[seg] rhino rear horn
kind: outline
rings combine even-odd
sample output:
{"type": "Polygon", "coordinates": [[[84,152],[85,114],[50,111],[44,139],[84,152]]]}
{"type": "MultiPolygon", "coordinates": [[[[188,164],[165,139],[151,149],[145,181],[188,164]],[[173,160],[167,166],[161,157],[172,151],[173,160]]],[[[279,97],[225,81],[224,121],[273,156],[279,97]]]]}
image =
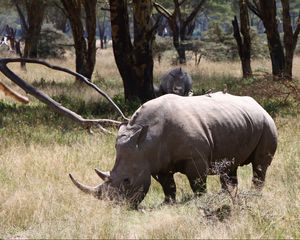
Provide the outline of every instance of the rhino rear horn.
{"type": "Polygon", "coordinates": [[[110,174],[109,172],[103,172],[99,170],[96,168],[95,171],[98,176],[104,181],[109,181],[111,179],[110,174]]]}

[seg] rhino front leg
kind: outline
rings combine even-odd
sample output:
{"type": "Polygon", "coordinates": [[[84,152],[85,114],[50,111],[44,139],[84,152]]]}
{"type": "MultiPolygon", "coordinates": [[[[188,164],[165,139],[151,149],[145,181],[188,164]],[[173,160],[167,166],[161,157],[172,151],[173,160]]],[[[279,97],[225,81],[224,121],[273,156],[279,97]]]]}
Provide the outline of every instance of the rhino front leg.
{"type": "Polygon", "coordinates": [[[174,179],[173,173],[160,173],[154,176],[154,177],[161,185],[162,186],[165,197],[164,203],[174,203],[176,200],[176,185],[174,179]]]}
{"type": "Polygon", "coordinates": [[[196,176],[189,176],[189,175],[187,176],[191,187],[193,191],[196,196],[200,196],[204,193],[206,192],[206,182],[207,176],[200,176],[194,177],[196,176]]]}
{"type": "Polygon", "coordinates": [[[181,173],[184,173],[187,177],[189,181],[192,190],[196,196],[200,196],[204,193],[206,192],[207,169],[205,162],[201,162],[201,164],[196,164],[196,162],[195,161],[191,161],[185,165],[184,171],[181,173]]]}
{"type": "Polygon", "coordinates": [[[221,185],[223,190],[229,190],[229,188],[234,188],[238,185],[237,172],[237,168],[235,168],[233,169],[227,173],[222,173],[220,176],[221,185]]]}

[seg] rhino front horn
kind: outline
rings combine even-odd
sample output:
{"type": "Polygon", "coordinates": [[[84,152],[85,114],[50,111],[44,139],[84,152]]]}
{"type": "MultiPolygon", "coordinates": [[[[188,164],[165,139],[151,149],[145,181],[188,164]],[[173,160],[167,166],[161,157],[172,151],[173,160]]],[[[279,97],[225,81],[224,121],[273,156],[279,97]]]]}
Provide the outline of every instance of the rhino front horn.
{"type": "Polygon", "coordinates": [[[99,170],[96,168],[95,171],[98,176],[104,181],[106,181],[110,180],[110,173],[108,172],[103,172],[99,170]]]}
{"type": "Polygon", "coordinates": [[[92,187],[85,185],[82,184],[73,178],[75,177],[71,176],[73,175],[69,173],[69,176],[72,181],[77,188],[78,188],[85,193],[90,194],[96,197],[99,195],[99,186],[97,187],[92,187]]]}

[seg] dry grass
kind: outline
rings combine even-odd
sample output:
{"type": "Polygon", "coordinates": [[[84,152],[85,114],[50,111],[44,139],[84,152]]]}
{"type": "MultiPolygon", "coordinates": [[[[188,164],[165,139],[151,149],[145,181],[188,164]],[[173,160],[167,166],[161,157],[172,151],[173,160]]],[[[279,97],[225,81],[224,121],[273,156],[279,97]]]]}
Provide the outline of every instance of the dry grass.
{"type": "MultiPolygon", "coordinates": [[[[114,162],[114,136],[99,134],[90,135],[80,129],[68,127],[68,122],[47,125],[43,122],[44,116],[32,123],[29,115],[21,121],[17,121],[15,112],[14,116],[2,116],[0,127],[0,238],[16,238],[20,239],[33,238],[77,239],[114,238],[121,239],[146,238],[167,239],[192,238],[219,239],[232,238],[300,238],[300,148],[300,122],[298,116],[288,116],[275,118],[279,133],[279,147],[273,163],[269,169],[265,188],[260,196],[251,190],[251,167],[247,166],[240,169],[238,174],[240,183],[239,191],[234,203],[228,194],[219,193],[220,188],[217,176],[209,176],[208,193],[201,198],[188,200],[193,195],[186,179],[182,174],[175,175],[178,188],[178,204],[171,206],[161,206],[163,195],[160,186],[153,180],[150,190],[139,211],[130,210],[125,206],[120,206],[107,202],[94,199],[79,192],[71,183],[68,177],[70,171],[83,182],[96,185],[101,181],[92,170],[96,167],[106,170],[110,170],[114,162]],[[5,120],[12,117],[11,121],[5,120]]],[[[94,79],[112,94],[123,92],[110,50],[99,52],[94,79]]],[[[66,93],[75,95],[77,89],[72,86],[73,79],[37,66],[28,66],[26,79],[32,82],[37,82],[42,78],[47,82],[63,83],[58,88],[53,85],[43,85],[42,88],[52,94],[66,93]]],[[[202,76],[194,80],[201,82],[207,79],[211,81],[222,81],[223,76],[240,77],[239,63],[214,63],[203,61],[199,68],[189,65],[187,67],[193,76],[202,76]]],[[[166,60],[159,66],[156,62],[155,77],[170,68],[166,60]]],[[[300,72],[300,57],[295,60],[295,74],[300,72]]],[[[74,66],[73,60],[62,62],[53,61],[64,66],[74,66]]],[[[269,65],[269,63],[258,61],[253,64],[258,68],[269,65]]],[[[90,90],[85,90],[80,97],[85,99],[90,97],[90,90]]],[[[39,106],[35,100],[28,106],[39,106]]],[[[19,66],[13,66],[17,70],[19,66]]]]}

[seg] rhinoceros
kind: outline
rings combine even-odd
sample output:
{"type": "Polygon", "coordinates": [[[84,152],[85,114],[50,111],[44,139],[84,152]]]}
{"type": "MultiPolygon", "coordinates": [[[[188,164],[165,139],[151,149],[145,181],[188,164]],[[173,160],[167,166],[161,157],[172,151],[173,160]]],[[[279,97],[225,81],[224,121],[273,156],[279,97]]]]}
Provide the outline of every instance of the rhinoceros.
{"type": "Polygon", "coordinates": [[[161,184],[165,197],[165,202],[174,202],[176,197],[176,186],[174,180],[174,173],[179,172],[186,175],[193,191],[197,195],[206,191],[206,179],[209,174],[216,174],[220,175],[221,184],[224,189],[237,185],[237,167],[252,163],[254,186],[261,188],[265,180],[267,168],[271,163],[277,147],[277,131],[274,122],[270,116],[253,98],[245,96],[236,96],[219,92],[209,95],[186,97],[170,94],[165,95],[145,103],[134,113],[129,122],[120,126],[118,132],[116,140],[116,159],[113,169],[109,172],[102,172],[96,169],[96,173],[105,181],[98,186],[92,187],[81,184],[70,174],[71,179],[76,186],[83,191],[101,199],[105,196],[115,199],[121,196],[135,206],[141,202],[148,191],[151,181],[151,176],[161,184]]]}
{"type": "Polygon", "coordinates": [[[171,70],[162,76],[160,80],[160,84],[159,88],[155,86],[154,87],[156,95],[159,96],[166,94],[171,93],[183,96],[188,96],[191,91],[192,87],[192,79],[190,75],[180,67],[179,68],[175,68],[171,70]]]}

